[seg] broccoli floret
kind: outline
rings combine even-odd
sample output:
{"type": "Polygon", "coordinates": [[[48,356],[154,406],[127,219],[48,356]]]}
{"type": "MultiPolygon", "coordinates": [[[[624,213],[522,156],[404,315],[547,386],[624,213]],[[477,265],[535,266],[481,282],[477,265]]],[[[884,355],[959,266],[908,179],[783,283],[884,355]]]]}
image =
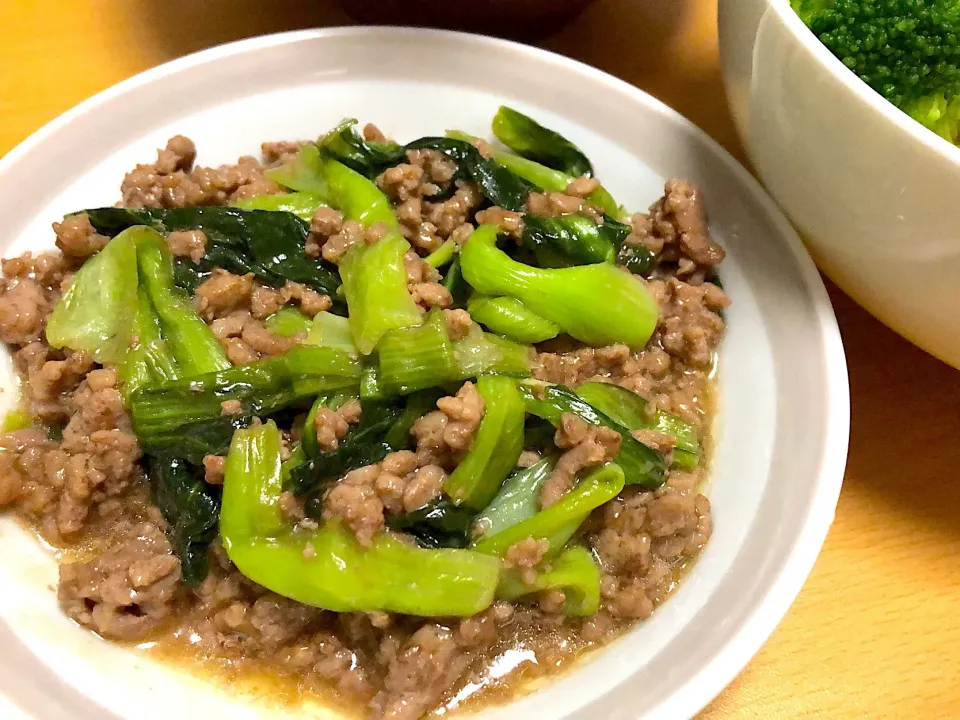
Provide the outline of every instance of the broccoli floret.
{"type": "Polygon", "coordinates": [[[952,142],[957,142],[960,134],[960,4],[955,0],[791,0],[795,10],[824,45],[865,82],[887,100],[925,126],[952,142]]]}

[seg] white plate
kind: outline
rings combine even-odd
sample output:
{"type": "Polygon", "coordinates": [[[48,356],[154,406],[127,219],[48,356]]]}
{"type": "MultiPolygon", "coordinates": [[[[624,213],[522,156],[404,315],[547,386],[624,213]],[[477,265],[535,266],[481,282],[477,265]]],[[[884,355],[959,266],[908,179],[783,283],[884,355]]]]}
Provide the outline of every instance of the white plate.
{"type": "MultiPolygon", "coordinates": [[[[511,104],[575,140],[592,159],[605,185],[628,207],[644,208],[661,194],[664,179],[679,174],[703,185],[714,231],[729,253],[720,275],[734,300],[721,359],[719,441],[710,493],[715,519],[715,535],[678,591],[644,625],[545,689],[484,715],[493,718],[680,718],[694,715],[734,677],[774,629],[809,573],[831,523],[845,463],[849,415],[846,367],[834,316],[818,274],[788,223],[748,173],[700,130],[648,95],[593,68],[532,48],[486,38],[421,30],[354,28],[292,33],[238,42],[172,62],[103,92],[39,131],[0,162],[1,251],[4,257],[51,244],[50,223],[68,211],[116,202],[121,176],[138,162],[149,162],[168,137],[180,132],[196,140],[202,164],[217,164],[257,150],[262,140],[313,137],[346,115],[373,121],[401,140],[456,127],[483,136],[499,103],[511,104]]],[[[35,720],[76,720],[288,716],[158,665],[133,652],[106,643],[72,625],[56,609],[54,561],[8,519],[0,522],[0,692],[35,720]]]]}

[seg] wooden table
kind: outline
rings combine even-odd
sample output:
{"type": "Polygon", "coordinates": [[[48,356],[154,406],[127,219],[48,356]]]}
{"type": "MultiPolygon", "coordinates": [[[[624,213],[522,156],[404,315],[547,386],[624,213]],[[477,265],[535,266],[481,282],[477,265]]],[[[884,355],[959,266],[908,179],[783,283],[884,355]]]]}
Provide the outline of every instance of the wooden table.
{"type": "MultiPolygon", "coordinates": [[[[794,607],[768,643],[738,679],[703,713],[702,718],[960,718],[960,441],[960,375],[888,331],[838,291],[831,291],[847,350],[851,380],[853,421],[849,463],[836,521],[818,563],[794,607]]],[[[95,2],[17,0],[0,4],[0,153],[6,152],[35,129],[84,98],[139,71],[197,49],[251,35],[303,27],[349,23],[348,18],[330,2],[295,0],[99,0],[95,2]]],[[[545,41],[545,46],[602,68],[656,95],[700,125],[738,157],[744,157],[726,108],[718,66],[714,0],[599,0],[578,22],[545,41]]]]}

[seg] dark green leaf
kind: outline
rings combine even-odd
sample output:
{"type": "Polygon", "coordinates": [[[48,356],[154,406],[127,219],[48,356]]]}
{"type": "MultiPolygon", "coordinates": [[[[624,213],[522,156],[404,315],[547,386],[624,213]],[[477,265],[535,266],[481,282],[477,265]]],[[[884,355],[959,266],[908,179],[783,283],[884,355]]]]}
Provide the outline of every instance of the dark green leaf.
{"type": "Polygon", "coordinates": [[[387,521],[387,526],[393,530],[405,532],[413,536],[421,546],[431,548],[467,548],[475,512],[465,507],[455,505],[446,498],[432,502],[407,514],[390,516],[387,521]]]}
{"type": "Polygon", "coordinates": [[[168,457],[176,455],[195,465],[200,465],[206,455],[227,455],[234,431],[250,424],[251,416],[235,415],[186,424],[171,430],[151,435],[144,435],[139,438],[141,448],[146,455],[168,457]]]}
{"type": "Polygon", "coordinates": [[[573,413],[591,425],[607,427],[617,431],[621,437],[621,449],[614,462],[621,466],[628,484],[637,484],[645,489],[654,490],[665,482],[665,460],[662,454],[650,448],[634,438],[629,429],[618,423],[578,396],[569,388],[559,385],[543,388],[541,397],[530,388],[521,385],[520,390],[529,413],[545,419],[556,426],[560,423],[563,413],[573,413]]]}
{"type": "Polygon", "coordinates": [[[528,214],[524,214],[524,226],[522,242],[533,250],[538,264],[543,267],[562,267],[615,261],[615,249],[622,241],[617,225],[598,224],[590,217],[577,213],[546,218],[528,214]]]}
{"type": "Polygon", "coordinates": [[[463,277],[459,257],[455,257],[444,275],[441,283],[450,293],[453,301],[450,307],[455,308],[461,308],[465,306],[470,292],[470,288],[463,277]]]}
{"type": "Polygon", "coordinates": [[[405,148],[394,142],[379,142],[365,140],[356,128],[357,121],[353,119],[345,119],[316,143],[335,158],[352,169],[371,179],[375,178],[386,168],[405,160],[405,148]]]}
{"type": "Polygon", "coordinates": [[[288,280],[304,284],[333,297],[340,283],[336,269],[324,262],[307,257],[305,251],[308,228],[306,223],[291,213],[265,210],[247,210],[225,207],[200,207],[196,208],[99,208],[86,211],[91,223],[99,233],[112,236],[133,225],[148,225],[163,233],[179,230],[198,229],[203,231],[208,240],[206,254],[202,262],[195,266],[196,272],[191,274],[186,263],[179,263],[176,278],[185,284],[195,286],[199,281],[199,274],[208,272],[214,267],[220,267],[237,274],[252,272],[260,281],[278,287],[288,280]]]}
{"type": "Polygon", "coordinates": [[[524,114],[505,106],[501,106],[493,120],[493,132],[498,139],[519,155],[575,177],[584,176],[593,176],[593,168],[587,156],[575,145],[558,133],[543,126],[524,114]]]}
{"type": "Polygon", "coordinates": [[[217,533],[220,504],[220,489],[206,483],[200,476],[200,472],[181,458],[155,458],[150,459],[149,473],[153,498],[155,503],[168,523],[168,536],[175,552],[180,560],[183,580],[189,586],[196,586],[205,578],[208,568],[210,545],[217,533]]]}
{"type": "Polygon", "coordinates": [[[475,146],[465,141],[442,137],[425,137],[407,144],[407,149],[433,149],[443,153],[457,164],[457,178],[475,182],[483,195],[492,203],[509,210],[518,211],[523,210],[532,185],[497,163],[482,156],[475,146]]]}

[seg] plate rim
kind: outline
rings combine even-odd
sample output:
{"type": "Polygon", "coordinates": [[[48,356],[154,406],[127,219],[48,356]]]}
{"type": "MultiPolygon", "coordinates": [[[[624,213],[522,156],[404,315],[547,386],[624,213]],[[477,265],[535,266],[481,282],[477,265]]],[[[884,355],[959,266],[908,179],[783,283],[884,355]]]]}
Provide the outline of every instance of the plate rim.
{"type": "Polygon", "coordinates": [[[295,30],[250,37],[204,49],[147,69],[94,94],[37,129],[0,158],[0,178],[27,153],[77,118],[130,91],[177,72],[205,64],[210,61],[295,42],[345,36],[370,40],[385,35],[407,35],[450,38],[545,60],[561,68],[577,72],[589,80],[625,92],[694,135],[752,195],[791,253],[791,260],[808,295],[815,323],[823,342],[822,363],[827,384],[824,389],[826,424],[816,489],[798,535],[793,538],[791,549],[758,603],[725,644],[697,673],[686,678],[673,694],[645,711],[648,720],[672,720],[678,717],[692,717],[713,700],[735,679],[768,639],[785,616],[811,572],[833,522],[846,465],[850,424],[849,376],[838,324],[825,286],[814,263],[791,224],[761,184],[736,158],[701,128],[653,95],[596,67],[549,50],[491,36],[436,29],[397,26],[349,25],[336,27],[295,30]]]}

